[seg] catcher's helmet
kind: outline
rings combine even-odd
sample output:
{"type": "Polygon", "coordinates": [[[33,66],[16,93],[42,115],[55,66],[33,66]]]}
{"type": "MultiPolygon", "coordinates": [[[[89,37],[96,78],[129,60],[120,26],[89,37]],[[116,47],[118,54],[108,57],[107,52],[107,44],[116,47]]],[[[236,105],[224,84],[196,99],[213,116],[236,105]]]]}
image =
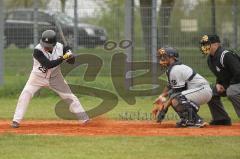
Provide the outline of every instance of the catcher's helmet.
{"type": "Polygon", "coordinates": [[[201,38],[200,43],[200,49],[202,53],[206,55],[210,53],[211,44],[214,43],[220,43],[220,39],[218,35],[205,35],[201,38]]]}
{"type": "Polygon", "coordinates": [[[159,62],[161,66],[165,66],[165,67],[169,65],[169,63],[168,59],[171,57],[173,57],[177,62],[179,58],[179,56],[178,52],[175,48],[171,47],[164,47],[159,49],[158,48],[157,56],[160,62],[159,62]]]}
{"type": "Polygon", "coordinates": [[[52,30],[47,30],[43,32],[42,35],[40,42],[41,45],[45,48],[47,48],[52,49],[56,44],[57,43],[56,32],[52,30]]]}

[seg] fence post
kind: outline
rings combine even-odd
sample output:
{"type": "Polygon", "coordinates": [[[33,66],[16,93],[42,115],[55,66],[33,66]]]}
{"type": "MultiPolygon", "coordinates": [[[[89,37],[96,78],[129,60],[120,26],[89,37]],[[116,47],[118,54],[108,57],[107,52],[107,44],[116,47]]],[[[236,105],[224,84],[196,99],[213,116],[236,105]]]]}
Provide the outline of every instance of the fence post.
{"type": "Polygon", "coordinates": [[[4,73],[3,64],[3,58],[4,42],[4,4],[3,0],[0,0],[0,85],[4,84],[3,83],[3,71],[4,73]]]}
{"type": "Polygon", "coordinates": [[[77,50],[78,42],[78,28],[77,30],[78,26],[78,11],[77,13],[78,5],[77,0],[74,0],[74,42],[73,47],[75,52],[77,50]]]}
{"type": "Polygon", "coordinates": [[[211,15],[212,23],[212,34],[216,34],[216,9],[214,8],[216,8],[215,4],[215,0],[211,0],[211,7],[212,17],[211,15]]]}
{"type": "Polygon", "coordinates": [[[238,17],[237,19],[238,13],[238,3],[237,1],[239,0],[233,0],[233,12],[232,10],[233,18],[233,48],[236,49],[237,49],[238,45],[238,17]]]}
{"type": "Polygon", "coordinates": [[[34,2],[34,38],[33,36],[34,40],[34,46],[35,46],[39,43],[38,38],[39,34],[38,36],[38,12],[39,4],[39,0],[34,0],[33,4],[34,2]]]}
{"type": "MultiPolygon", "coordinates": [[[[125,39],[133,41],[133,37],[134,37],[133,33],[134,23],[134,14],[133,10],[134,4],[134,0],[125,0],[125,39]]],[[[133,58],[133,46],[132,46],[128,48],[127,48],[125,52],[127,55],[127,60],[125,65],[125,69],[127,73],[126,85],[125,88],[130,88],[128,87],[132,86],[132,81],[131,77],[132,77],[130,72],[127,72],[131,70],[132,66],[131,62],[133,61],[132,56],[133,58]]]]}
{"type": "Polygon", "coordinates": [[[157,70],[157,66],[156,68],[157,60],[156,56],[157,46],[157,10],[156,5],[157,7],[157,0],[152,0],[152,10],[151,25],[152,29],[151,27],[151,55],[152,71],[152,80],[153,84],[156,84],[157,82],[157,76],[156,78],[157,70]]]}

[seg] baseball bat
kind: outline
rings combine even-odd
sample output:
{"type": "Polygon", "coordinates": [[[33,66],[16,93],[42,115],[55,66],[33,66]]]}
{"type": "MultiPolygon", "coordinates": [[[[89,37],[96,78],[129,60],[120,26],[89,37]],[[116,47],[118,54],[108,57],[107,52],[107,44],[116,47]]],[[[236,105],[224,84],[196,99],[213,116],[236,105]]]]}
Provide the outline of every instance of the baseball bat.
{"type": "Polygon", "coordinates": [[[56,19],[55,23],[58,30],[61,38],[63,42],[63,43],[66,47],[68,44],[68,43],[63,33],[62,28],[58,21],[56,19]]]}

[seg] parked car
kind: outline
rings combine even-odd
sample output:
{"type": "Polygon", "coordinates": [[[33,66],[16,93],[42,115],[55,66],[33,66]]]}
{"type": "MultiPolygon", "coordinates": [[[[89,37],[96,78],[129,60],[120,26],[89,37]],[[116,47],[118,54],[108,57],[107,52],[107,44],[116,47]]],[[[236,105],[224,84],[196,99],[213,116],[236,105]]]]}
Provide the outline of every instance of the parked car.
{"type": "MultiPolygon", "coordinates": [[[[7,12],[5,20],[5,45],[7,46],[11,44],[15,44],[16,46],[21,48],[26,47],[33,44],[34,34],[34,9],[18,9],[7,12]]],[[[56,20],[61,26],[64,34],[66,38],[70,45],[73,44],[74,34],[74,23],[73,18],[63,13],[57,12],[53,13],[43,10],[39,10],[37,20],[37,27],[39,38],[40,38],[42,32],[47,29],[52,29],[58,32],[55,24],[56,20]]],[[[101,27],[93,25],[81,23],[78,23],[77,30],[78,30],[77,41],[78,46],[91,47],[91,48],[104,44],[107,39],[107,34],[105,29],[101,27]]]]}

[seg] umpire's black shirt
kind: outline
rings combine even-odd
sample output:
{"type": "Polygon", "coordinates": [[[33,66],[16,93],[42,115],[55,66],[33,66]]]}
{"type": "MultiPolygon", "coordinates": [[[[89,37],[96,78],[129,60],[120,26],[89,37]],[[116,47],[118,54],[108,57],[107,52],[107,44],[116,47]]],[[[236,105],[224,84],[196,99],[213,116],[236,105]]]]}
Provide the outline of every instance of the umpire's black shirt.
{"type": "Polygon", "coordinates": [[[218,83],[224,86],[225,90],[226,89],[230,86],[228,85],[240,83],[240,60],[238,56],[234,53],[221,47],[219,47],[216,51],[214,55],[209,55],[208,58],[207,62],[210,69],[214,74],[216,77],[216,83],[218,83]]]}

